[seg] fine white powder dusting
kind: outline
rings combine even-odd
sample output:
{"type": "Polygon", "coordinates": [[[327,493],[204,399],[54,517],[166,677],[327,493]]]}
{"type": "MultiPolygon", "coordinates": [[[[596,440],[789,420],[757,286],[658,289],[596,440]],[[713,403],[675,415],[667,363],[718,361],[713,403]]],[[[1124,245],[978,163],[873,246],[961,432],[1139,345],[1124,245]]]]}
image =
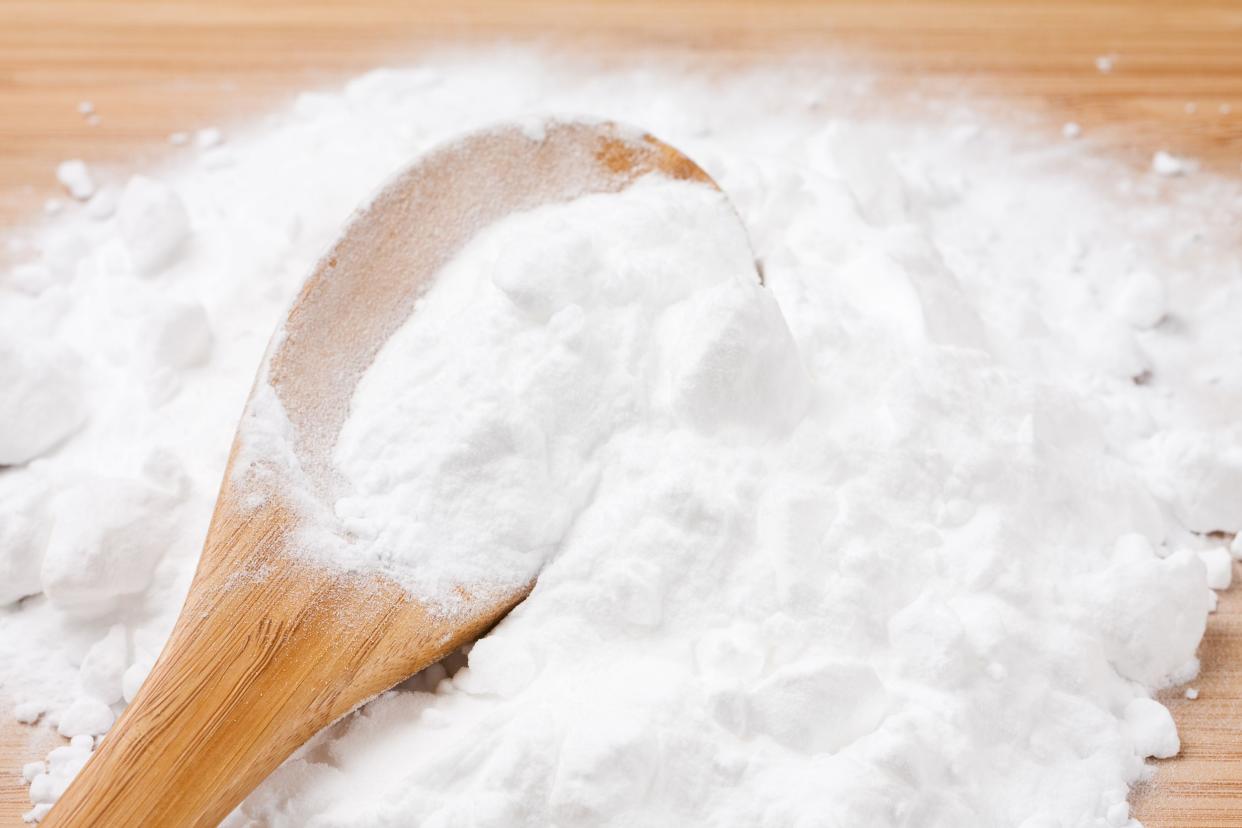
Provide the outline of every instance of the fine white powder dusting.
{"type": "Polygon", "coordinates": [[[372,73],[335,92],[308,94],[260,127],[179,146],[176,165],[99,191],[8,242],[15,264],[0,286],[0,688],[20,721],[53,727],[73,741],[25,768],[36,821],[60,794],[147,673],[176,615],[196,562],[240,410],[274,325],[351,210],[386,178],[437,143],[490,123],[568,111],[640,124],[696,159],[728,192],[742,223],[707,189],[650,178],[624,193],[545,207],[492,226],[448,266],[360,383],[333,458],[346,484],[330,511],[352,540],[338,566],[376,566],[431,599],[456,579],[539,580],[530,598],[473,648],[375,700],[291,758],[229,817],[229,826],[881,826],[1066,828],[1130,825],[1127,787],[1149,775],[1143,760],[1177,753],[1177,730],[1153,690],[1192,679],[1206,617],[1242,546],[1219,539],[1242,528],[1242,342],[1242,270],[1234,247],[1242,187],[1214,176],[1126,170],[1046,131],[1003,126],[961,105],[866,108],[873,95],[856,68],[814,63],[732,73],[657,64],[607,71],[522,53],[488,53],[372,73]],[[760,287],[745,232],[765,278],[760,287]]]}

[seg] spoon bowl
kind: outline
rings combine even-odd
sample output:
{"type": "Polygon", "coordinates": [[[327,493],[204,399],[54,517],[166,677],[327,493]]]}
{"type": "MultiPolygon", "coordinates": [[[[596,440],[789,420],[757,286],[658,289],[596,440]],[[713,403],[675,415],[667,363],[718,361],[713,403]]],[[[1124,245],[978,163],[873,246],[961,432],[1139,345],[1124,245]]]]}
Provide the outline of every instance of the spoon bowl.
{"type": "Polygon", "coordinates": [[[320,729],[488,630],[529,593],[534,582],[500,593],[460,588],[452,613],[424,605],[385,575],[346,571],[310,558],[299,551],[309,497],[331,508],[332,451],[356,385],[390,336],[405,322],[436,273],[479,231],[512,213],[593,193],[619,192],[646,174],[716,186],[689,158],[651,136],[609,123],[550,122],[531,127],[506,127],[480,132],[433,152],[391,180],[353,219],[307,280],[267,351],[233,446],[199,565],[178,620],[148,679],[75,780],[42,822],[51,827],[215,826],[278,765],[320,729]],[[287,418],[290,441],[282,453],[249,432],[254,424],[267,422],[274,400],[287,418]]]}

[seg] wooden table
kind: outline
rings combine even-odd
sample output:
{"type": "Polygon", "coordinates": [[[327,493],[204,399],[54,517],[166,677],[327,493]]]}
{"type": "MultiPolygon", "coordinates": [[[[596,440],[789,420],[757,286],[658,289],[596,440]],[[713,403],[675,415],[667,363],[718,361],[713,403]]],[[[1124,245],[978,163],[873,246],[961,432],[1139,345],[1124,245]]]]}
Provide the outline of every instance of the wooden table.
{"type": "MultiPolygon", "coordinates": [[[[588,4],[558,0],[429,2],[425,0],[176,0],[0,0],[0,220],[11,225],[36,214],[45,199],[56,194],[55,163],[72,156],[123,171],[160,159],[171,132],[227,123],[261,112],[294,91],[331,82],[375,66],[411,59],[429,47],[453,41],[488,42],[499,36],[620,58],[639,46],[678,54],[690,51],[737,64],[801,49],[860,53],[902,87],[932,76],[971,86],[974,96],[1043,115],[1051,126],[1068,119],[1082,124],[1087,139],[1142,165],[1157,148],[1197,157],[1209,168],[1239,174],[1242,166],[1242,2],[1155,0],[964,0],[809,2],[802,0],[604,0],[588,4]],[[91,127],[76,107],[90,100],[101,120],[91,127]],[[1113,72],[1100,73],[1094,62],[1100,55],[1116,55],[1113,72]]],[[[1201,649],[1204,667],[1198,700],[1171,702],[1183,736],[1183,755],[1160,764],[1158,786],[1135,796],[1138,816],[1155,828],[1242,828],[1242,590],[1225,595],[1201,649]]],[[[29,806],[15,771],[28,758],[41,758],[51,735],[0,721],[0,826],[20,824],[17,816],[29,806]]]]}

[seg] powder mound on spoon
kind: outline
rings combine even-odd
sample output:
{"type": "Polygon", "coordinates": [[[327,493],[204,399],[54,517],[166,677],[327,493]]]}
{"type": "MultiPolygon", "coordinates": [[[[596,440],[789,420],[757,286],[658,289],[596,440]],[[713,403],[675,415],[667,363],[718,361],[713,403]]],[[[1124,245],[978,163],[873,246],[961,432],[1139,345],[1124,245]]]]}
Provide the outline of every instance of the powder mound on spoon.
{"type": "MultiPolygon", "coordinates": [[[[761,288],[744,230],[724,196],[712,189],[652,175],[619,193],[591,195],[511,215],[480,232],[435,277],[407,322],[385,344],[359,383],[333,451],[336,493],[330,509],[308,505],[302,547],[311,559],[350,571],[383,573],[427,605],[450,611],[459,599],[459,590],[500,593],[530,582],[555,551],[596,489],[603,455],[612,442],[651,426],[747,432],[748,441],[785,432],[802,413],[807,379],[786,323],[770,294],[761,288]]],[[[291,436],[273,397],[263,431],[291,436]]],[[[640,451],[658,452],[658,437],[640,451]]]]}

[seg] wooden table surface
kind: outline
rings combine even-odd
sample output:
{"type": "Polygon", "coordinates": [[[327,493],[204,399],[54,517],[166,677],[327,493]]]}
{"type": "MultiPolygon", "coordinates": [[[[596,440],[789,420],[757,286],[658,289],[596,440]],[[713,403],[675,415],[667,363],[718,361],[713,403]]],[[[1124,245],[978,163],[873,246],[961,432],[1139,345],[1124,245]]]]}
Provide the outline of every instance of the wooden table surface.
{"type": "MultiPolygon", "coordinates": [[[[1242,2],[1191,0],[962,0],[815,2],[804,0],[603,0],[593,3],[535,0],[502,2],[399,0],[0,0],[0,222],[11,226],[37,215],[44,199],[56,194],[55,163],[72,156],[125,171],[160,159],[171,132],[245,119],[303,88],[327,84],[376,66],[409,60],[430,47],[456,42],[533,41],[608,57],[632,54],[636,46],[676,54],[691,52],[738,64],[802,49],[860,54],[902,86],[931,77],[969,86],[974,95],[1046,116],[1051,126],[1069,119],[1081,124],[1089,140],[1138,164],[1147,164],[1157,148],[1193,156],[1217,171],[1242,173],[1242,2]],[[92,127],[76,108],[83,99],[93,103],[100,122],[92,127]],[[1115,55],[1112,72],[1097,71],[1095,58],[1115,55]]],[[[1242,594],[1241,589],[1225,595],[1204,639],[1199,700],[1170,702],[1184,738],[1181,757],[1160,763],[1157,784],[1134,797],[1137,815],[1152,828],[1242,828],[1242,594]]],[[[28,800],[16,774],[24,760],[41,757],[53,735],[0,720],[0,826],[18,825],[28,800]]]]}

